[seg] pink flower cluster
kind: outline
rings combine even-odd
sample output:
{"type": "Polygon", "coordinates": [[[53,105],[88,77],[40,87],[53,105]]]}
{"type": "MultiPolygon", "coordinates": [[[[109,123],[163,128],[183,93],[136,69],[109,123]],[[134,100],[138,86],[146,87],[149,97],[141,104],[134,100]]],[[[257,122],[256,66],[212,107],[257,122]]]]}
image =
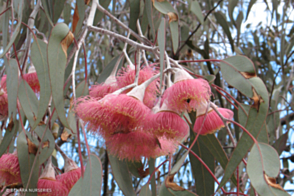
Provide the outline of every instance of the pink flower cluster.
{"type": "MultiPolygon", "coordinates": [[[[197,119],[194,126],[194,132],[202,134],[214,133],[215,131],[224,126],[223,122],[214,110],[209,110],[204,122],[202,108],[206,107],[209,102],[211,91],[208,82],[202,79],[195,79],[183,69],[175,69],[174,80],[174,84],[165,90],[161,100],[155,105],[156,100],[158,100],[158,81],[155,69],[149,67],[145,67],[139,71],[138,85],[134,88],[126,90],[119,90],[135,82],[135,70],[129,68],[121,70],[116,78],[113,73],[103,84],[95,85],[90,88],[90,96],[79,98],[76,103],[75,111],[79,118],[86,122],[90,131],[103,137],[109,153],[122,159],[133,160],[139,160],[143,157],[156,157],[169,154],[175,152],[178,143],[186,139],[189,133],[189,126],[181,116],[183,112],[197,111],[197,119]],[[201,126],[203,121],[204,126],[201,126]]],[[[220,108],[219,112],[227,118],[232,118],[234,114],[230,110],[220,108]]]]}
{"type": "MultiPolygon", "coordinates": [[[[56,176],[53,165],[52,166],[51,158],[48,159],[47,164],[45,168],[39,178],[37,186],[38,190],[49,190],[47,191],[42,191],[38,192],[38,196],[54,196],[58,195],[63,196],[67,196],[74,184],[80,179],[81,175],[81,169],[76,165],[74,161],[66,157],[65,160],[65,164],[64,168],[65,172],[56,176]]],[[[8,153],[3,155],[0,159],[0,185],[5,185],[2,187],[16,183],[20,184],[22,183],[20,173],[19,161],[18,160],[17,153],[16,151],[12,154],[8,153]]]]}

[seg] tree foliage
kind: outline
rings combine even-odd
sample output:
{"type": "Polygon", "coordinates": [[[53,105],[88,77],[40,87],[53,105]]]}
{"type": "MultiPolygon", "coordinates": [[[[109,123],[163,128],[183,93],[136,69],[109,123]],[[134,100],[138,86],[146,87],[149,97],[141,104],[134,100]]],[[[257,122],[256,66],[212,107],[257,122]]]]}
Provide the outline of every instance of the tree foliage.
{"type": "MultiPolygon", "coordinates": [[[[17,193],[28,195],[42,195],[34,189],[40,186],[37,180],[54,168],[52,177],[58,180],[60,176],[78,168],[82,177],[78,177],[65,195],[116,195],[118,192],[126,196],[138,195],[142,196],[195,195],[207,196],[212,195],[289,195],[288,186],[293,184],[294,171],[291,166],[293,161],[292,139],[294,114],[292,107],[293,97],[294,49],[293,0],[280,1],[197,0],[106,0],[102,1],[94,0],[75,1],[69,0],[0,0],[1,59],[0,63],[1,75],[0,109],[1,123],[0,146],[0,191],[5,194],[17,187],[17,193]],[[143,157],[138,160],[125,159],[107,151],[109,143],[104,135],[92,134],[101,131],[101,126],[94,127],[79,115],[77,109],[78,102],[88,99],[89,92],[95,85],[107,83],[111,76],[118,77],[134,63],[136,74],[149,65],[158,73],[156,101],[164,98],[171,81],[177,77],[173,70],[182,69],[195,78],[204,79],[211,89],[210,101],[204,111],[199,109],[180,111],[181,117],[190,128],[189,133],[181,142],[172,140],[177,147],[175,153],[157,157],[143,157]],[[224,125],[216,132],[203,135],[193,128],[198,119],[204,117],[203,123],[211,110],[215,112],[214,122],[224,125]],[[10,162],[17,155],[19,178],[11,180],[11,167],[17,167],[10,162]],[[268,18],[252,18],[254,8],[258,8],[268,18]],[[232,118],[219,111],[221,107],[233,111],[232,118]],[[253,20],[260,20],[259,24],[255,26],[253,20]],[[62,167],[62,159],[59,154],[63,156],[65,163],[62,167]],[[72,158],[77,165],[69,162],[72,158]]],[[[158,152],[164,148],[160,140],[156,138],[158,152]]],[[[137,85],[139,79],[137,74],[132,88],[137,85]]],[[[187,104],[193,103],[188,99],[187,104]]]]}

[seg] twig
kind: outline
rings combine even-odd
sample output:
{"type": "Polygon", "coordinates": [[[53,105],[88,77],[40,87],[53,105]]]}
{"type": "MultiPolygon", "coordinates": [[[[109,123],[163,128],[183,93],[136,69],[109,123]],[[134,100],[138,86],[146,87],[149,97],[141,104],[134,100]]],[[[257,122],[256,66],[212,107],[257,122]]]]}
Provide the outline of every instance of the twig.
{"type": "MultiPolygon", "coordinates": [[[[76,52],[78,49],[79,51],[81,47],[84,42],[86,36],[88,32],[88,28],[86,28],[88,27],[84,28],[82,35],[80,37],[77,42],[77,46],[73,48],[69,55],[68,56],[66,65],[68,65],[68,64],[70,61],[72,57],[76,52]]],[[[98,4],[98,0],[93,0],[92,2],[92,6],[91,6],[89,15],[87,19],[86,20],[86,24],[87,26],[91,26],[93,23],[96,10],[96,5],[98,4]]]]}
{"type": "MultiPolygon", "coordinates": [[[[128,63],[130,68],[133,69],[135,69],[135,66],[134,65],[130,59],[126,51],[128,43],[126,42],[124,46],[123,51],[125,57],[128,63]]],[[[128,39],[130,36],[130,31],[127,36],[128,39]]]]}
{"type": "MultiPolygon", "coordinates": [[[[195,29],[188,37],[184,43],[184,44],[181,45],[178,49],[175,55],[176,56],[178,56],[180,51],[182,50],[184,46],[188,43],[190,39],[198,30],[201,26],[202,24],[199,22],[198,26],[195,29]]],[[[207,16],[205,16],[203,21],[207,21],[206,20],[211,13],[218,7],[223,0],[219,0],[217,3],[217,5],[212,8],[206,15],[207,16]]]]}
{"type": "Polygon", "coordinates": [[[108,30],[101,28],[92,26],[88,26],[88,29],[92,31],[98,32],[100,33],[109,35],[121,40],[121,41],[126,42],[130,45],[134,46],[136,49],[140,49],[148,51],[155,52],[157,49],[157,47],[153,47],[144,45],[145,44],[140,44],[134,41],[123,36],[108,30]]]}
{"type": "Polygon", "coordinates": [[[97,2],[97,8],[111,19],[116,23],[122,27],[129,32],[137,39],[141,41],[142,41],[142,38],[136,33],[127,26],[122,22],[119,20],[105,9],[100,5],[101,4],[97,2]]]}
{"type": "MultiPolygon", "coordinates": [[[[137,23],[137,28],[140,36],[143,37],[144,37],[143,33],[142,32],[139,20],[138,18],[137,23]]],[[[143,58],[144,62],[146,66],[150,66],[148,64],[148,59],[147,61],[145,50],[142,50],[143,58]]],[[[142,41],[141,43],[143,43],[142,41]]]]}
{"type": "Polygon", "coordinates": [[[109,162],[108,155],[107,151],[105,151],[105,155],[104,166],[104,173],[103,180],[104,184],[103,189],[103,196],[107,196],[108,184],[108,166],[109,162]]]}
{"type": "MultiPolygon", "coordinates": [[[[22,71],[24,71],[26,67],[27,63],[28,53],[30,51],[31,45],[32,32],[28,31],[27,30],[26,40],[27,38],[25,45],[25,51],[23,57],[22,55],[21,63],[23,66],[22,71]]],[[[37,14],[39,11],[41,3],[41,0],[38,0],[34,8],[29,17],[28,24],[29,28],[31,28],[31,30],[34,26],[35,18],[37,14]]]]}

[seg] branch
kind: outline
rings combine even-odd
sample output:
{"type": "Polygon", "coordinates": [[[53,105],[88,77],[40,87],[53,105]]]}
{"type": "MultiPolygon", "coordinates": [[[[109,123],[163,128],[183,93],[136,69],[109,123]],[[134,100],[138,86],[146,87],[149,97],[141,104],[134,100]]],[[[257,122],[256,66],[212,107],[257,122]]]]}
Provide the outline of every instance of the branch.
{"type": "Polygon", "coordinates": [[[136,38],[137,39],[141,41],[143,41],[142,38],[142,37],[132,30],[122,22],[119,20],[105,9],[100,5],[100,4],[99,2],[97,5],[98,10],[99,10],[109,17],[111,19],[116,23],[122,27],[127,31],[131,33],[130,34],[136,38]]]}
{"type": "MultiPolygon", "coordinates": [[[[196,33],[201,26],[202,24],[199,22],[198,26],[195,29],[189,36],[184,43],[184,44],[181,45],[178,49],[175,55],[176,56],[178,56],[180,52],[183,48],[188,42],[192,36],[196,33]]],[[[217,5],[212,8],[206,15],[204,18],[204,21],[206,21],[206,20],[211,13],[218,7],[223,0],[219,0],[217,3],[217,5]]]]}
{"type": "MultiPolygon", "coordinates": [[[[25,51],[21,61],[21,63],[23,66],[22,71],[24,71],[26,66],[28,54],[29,50],[30,52],[31,43],[32,31],[31,33],[28,29],[27,34],[27,39],[24,49],[25,47],[25,51]]],[[[34,26],[35,18],[40,8],[41,2],[41,0],[38,0],[35,7],[34,8],[32,12],[29,17],[28,24],[28,25],[31,30],[34,26]]]]}
{"type": "Polygon", "coordinates": [[[88,29],[92,31],[97,32],[111,36],[121,40],[122,41],[128,43],[130,45],[134,46],[135,48],[144,50],[153,52],[157,50],[157,47],[152,47],[141,44],[138,43],[128,38],[113,32],[102,28],[92,26],[88,26],[88,29]]]}

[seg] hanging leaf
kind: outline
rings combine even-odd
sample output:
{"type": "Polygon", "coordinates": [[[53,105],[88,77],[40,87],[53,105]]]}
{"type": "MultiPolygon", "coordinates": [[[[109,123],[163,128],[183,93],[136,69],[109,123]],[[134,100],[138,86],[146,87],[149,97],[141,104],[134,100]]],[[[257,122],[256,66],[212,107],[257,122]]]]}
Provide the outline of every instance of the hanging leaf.
{"type": "Polygon", "coordinates": [[[163,67],[166,67],[164,66],[165,50],[166,37],[165,24],[165,19],[163,18],[162,17],[158,32],[157,40],[158,42],[160,53],[160,88],[161,90],[161,86],[163,81],[163,67]]]}
{"type": "Polygon", "coordinates": [[[262,195],[269,195],[267,196],[275,195],[269,183],[267,180],[268,177],[276,178],[279,173],[280,169],[280,164],[279,157],[276,151],[270,146],[266,144],[262,143],[258,143],[253,146],[248,157],[247,168],[247,172],[250,179],[251,183],[257,192],[262,195]]]}
{"type": "Polygon", "coordinates": [[[185,161],[188,154],[188,152],[186,152],[177,162],[173,167],[171,170],[170,174],[175,175],[179,170],[182,166],[184,162],[185,161]]]}
{"type": "MultiPolygon", "coordinates": [[[[93,24],[96,24],[100,22],[104,15],[104,13],[99,10],[97,10],[95,14],[94,20],[93,24]]],[[[105,9],[107,9],[111,1],[112,0],[105,0],[100,2],[99,2],[101,6],[105,9]]]]}
{"type": "Polygon", "coordinates": [[[173,51],[175,54],[178,48],[179,42],[179,37],[178,20],[178,15],[172,12],[169,12],[168,14],[169,18],[169,22],[171,33],[172,42],[173,46],[173,51]]]}
{"type": "Polygon", "coordinates": [[[136,32],[137,30],[136,26],[138,18],[139,18],[140,12],[140,0],[130,0],[130,13],[129,28],[136,32]]]}
{"type": "Polygon", "coordinates": [[[229,26],[225,17],[223,14],[224,13],[219,12],[215,12],[214,14],[217,22],[222,28],[224,32],[227,36],[229,40],[231,47],[233,53],[234,51],[234,41],[231,35],[231,33],[229,27],[229,26]]]}
{"type": "Polygon", "coordinates": [[[153,0],[153,5],[157,10],[163,14],[169,14],[167,13],[171,12],[175,13],[175,11],[173,7],[168,1],[164,0],[163,1],[153,0]]]}
{"type": "MultiPolygon", "coordinates": [[[[3,50],[3,51],[0,55],[1,60],[7,52],[8,52],[10,48],[13,44],[19,33],[21,28],[22,14],[22,12],[24,1],[20,1],[20,3],[18,3],[18,7],[17,7],[13,9],[17,10],[18,16],[17,21],[18,19],[18,22],[10,39],[8,44],[3,44],[3,47],[5,47],[3,50]]],[[[8,13],[5,13],[6,17],[8,13]]],[[[8,18],[7,20],[4,20],[8,22],[8,18]]],[[[8,28],[8,25],[7,26],[8,28]]],[[[7,69],[7,66],[6,67],[7,69]]]]}
{"type": "Polygon", "coordinates": [[[55,149],[55,143],[54,138],[51,131],[47,129],[49,128],[45,126],[47,125],[41,125],[43,126],[39,126],[33,131],[39,136],[40,142],[43,137],[42,144],[43,144],[40,149],[39,151],[38,160],[38,164],[40,165],[46,161],[51,155],[52,154],[54,149],[55,149]],[[43,136],[44,134],[44,138],[43,136]]]}
{"type": "Polygon", "coordinates": [[[17,105],[18,84],[18,65],[16,60],[15,59],[11,59],[8,61],[8,65],[6,66],[7,72],[7,76],[6,80],[8,99],[8,109],[9,111],[8,116],[11,117],[15,118],[17,105]]]}
{"type": "Polygon", "coordinates": [[[35,122],[38,109],[38,100],[35,94],[31,88],[25,80],[21,80],[20,85],[18,96],[20,102],[23,110],[31,126],[35,124],[35,122]]]}
{"type": "MultiPolygon", "coordinates": [[[[193,176],[195,180],[195,184],[197,192],[197,194],[205,196],[209,196],[214,194],[214,186],[215,182],[212,176],[211,175],[203,165],[193,154],[189,153],[189,157],[191,162],[192,172],[193,170],[193,176]]],[[[192,148],[192,151],[195,153],[204,161],[211,171],[214,171],[214,158],[206,146],[199,142],[199,137],[195,144],[192,148]]],[[[190,137],[190,145],[194,140],[195,136],[193,132],[191,130],[190,137]]]]}
{"type": "Polygon", "coordinates": [[[147,183],[141,188],[139,196],[152,196],[152,193],[149,188],[149,184],[147,183]]]}
{"type": "Polygon", "coordinates": [[[49,77],[49,71],[47,61],[47,44],[42,41],[39,39],[35,39],[33,45],[32,43],[31,56],[31,60],[35,67],[40,85],[40,97],[38,106],[38,110],[35,123],[32,127],[32,129],[34,129],[42,119],[47,109],[49,102],[51,94],[50,82],[49,77]]]}
{"type": "Polygon", "coordinates": [[[155,34],[155,30],[153,18],[153,11],[152,0],[146,0],[145,3],[146,7],[146,11],[149,25],[150,26],[153,37],[154,40],[156,36],[155,34]]]}
{"type": "Polygon", "coordinates": [[[99,195],[101,194],[102,180],[102,165],[100,160],[96,155],[92,154],[91,154],[85,170],[84,177],[79,179],[76,183],[72,188],[69,194],[69,196],[78,196],[82,195],[93,196],[99,195]]]}
{"type": "Polygon", "coordinates": [[[0,144],[0,157],[5,153],[9,145],[12,141],[12,138],[15,136],[19,129],[19,122],[20,121],[16,120],[12,123],[14,124],[12,130],[10,130],[7,128],[4,136],[0,144]]]}
{"type": "Polygon", "coordinates": [[[256,2],[258,0],[250,0],[247,10],[246,18],[245,21],[247,21],[248,17],[252,7],[256,2]]]}
{"type": "MultiPolygon", "coordinates": [[[[33,154],[29,153],[29,150],[28,141],[24,133],[24,131],[21,131],[17,138],[17,151],[19,164],[22,182],[24,187],[32,188],[36,188],[39,175],[39,167],[38,163],[33,167],[32,168],[35,157],[36,156],[33,154]],[[32,174],[29,185],[27,185],[28,183],[29,176],[32,171],[32,174]]],[[[37,191],[36,193],[31,193],[31,195],[37,195],[37,191]]],[[[29,133],[25,131],[27,136],[29,133]]]]}
{"type": "Polygon", "coordinates": [[[126,162],[124,161],[120,161],[118,158],[111,155],[108,155],[110,163],[114,177],[118,185],[124,194],[125,195],[132,196],[136,196],[135,192],[134,192],[131,179],[129,173],[128,167],[126,162]]]}
{"type": "Polygon", "coordinates": [[[197,0],[193,1],[191,3],[191,8],[190,8],[193,13],[194,13],[201,24],[205,23],[204,22],[204,19],[200,5],[197,0]]]}
{"type": "Polygon", "coordinates": [[[84,2],[82,1],[76,1],[76,6],[74,12],[72,26],[72,32],[73,32],[75,36],[77,36],[79,32],[82,27],[82,26],[84,19],[85,11],[86,7],[84,2]]]}
{"type": "Polygon", "coordinates": [[[63,90],[64,78],[65,69],[67,53],[68,46],[70,45],[73,40],[73,34],[69,30],[66,24],[62,23],[58,23],[52,30],[48,45],[47,52],[48,56],[49,72],[51,87],[52,95],[52,99],[57,113],[60,120],[65,127],[70,128],[66,120],[64,106],[63,90]]]}

